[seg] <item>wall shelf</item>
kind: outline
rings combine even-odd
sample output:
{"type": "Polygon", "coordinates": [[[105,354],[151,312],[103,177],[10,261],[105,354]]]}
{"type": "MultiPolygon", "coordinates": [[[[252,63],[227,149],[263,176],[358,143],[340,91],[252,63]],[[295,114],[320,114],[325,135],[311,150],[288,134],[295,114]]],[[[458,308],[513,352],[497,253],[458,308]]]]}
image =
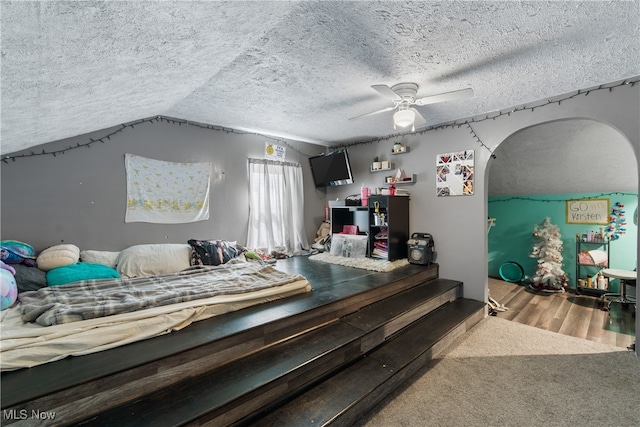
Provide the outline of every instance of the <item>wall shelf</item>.
{"type": "MultiPolygon", "coordinates": [[[[412,179],[408,180],[400,181],[393,183],[397,186],[398,185],[408,185],[415,184],[417,180],[416,174],[411,174],[410,178],[412,179]]],[[[386,182],[384,184],[385,187],[387,187],[391,184],[386,182]]]]}
{"type": "Polygon", "coordinates": [[[405,154],[409,152],[410,150],[408,146],[404,146],[402,151],[394,151],[392,148],[391,153],[392,155],[396,155],[405,154]]]}
{"type": "Polygon", "coordinates": [[[378,172],[385,171],[393,170],[394,168],[394,164],[392,163],[391,162],[390,167],[387,168],[373,169],[373,166],[370,167],[370,173],[374,173],[378,172]]]}

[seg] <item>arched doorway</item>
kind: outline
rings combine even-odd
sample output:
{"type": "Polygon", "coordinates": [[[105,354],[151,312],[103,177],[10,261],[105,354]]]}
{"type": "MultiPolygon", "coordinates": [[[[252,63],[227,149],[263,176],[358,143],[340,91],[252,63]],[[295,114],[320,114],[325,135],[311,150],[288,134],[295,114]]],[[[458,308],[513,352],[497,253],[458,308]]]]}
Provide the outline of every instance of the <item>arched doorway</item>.
{"type": "MultiPolygon", "coordinates": [[[[565,261],[564,266],[575,287],[575,233],[599,226],[584,224],[573,228],[564,224],[566,199],[601,197],[610,199],[612,204],[624,199],[630,222],[637,207],[638,173],[635,155],[630,144],[624,136],[610,126],[593,120],[569,119],[542,123],[519,130],[505,139],[494,151],[496,157],[487,164],[487,187],[489,216],[498,216],[495,228],[490,232],[487,257],[489,277],[496,277],[498,268],[505,261],[517,261],[523,265],[526,275],[531,275],[537,269],[537,259],[530,257],[533,226],[549,215],[562,226],[565,261]]],[[[629,232],[612,246],[614,253],[610,264],[612,268],[632,269],[636,268],[637,223],[629,226],[629,232]]]]}

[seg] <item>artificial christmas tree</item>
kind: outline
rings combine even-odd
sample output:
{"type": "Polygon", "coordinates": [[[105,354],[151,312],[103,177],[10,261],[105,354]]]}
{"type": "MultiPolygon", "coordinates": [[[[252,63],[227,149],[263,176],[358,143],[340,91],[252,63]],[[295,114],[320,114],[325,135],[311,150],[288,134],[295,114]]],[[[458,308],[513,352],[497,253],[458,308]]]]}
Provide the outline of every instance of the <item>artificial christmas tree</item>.
{"type": "Polygon", "coordinates": [[[538,258],[538,264],[536,274],[531,280],[530,288],[541,291],[548,292],[563,292],[567,284],[567,278],[565,273],[562,268],[562,242],[558,227],[550,222],[550,218],[547,217],[543,222],[534,226],[533,236],[535,239],[532,252],[530,255],[533,258],[538,258]]]}

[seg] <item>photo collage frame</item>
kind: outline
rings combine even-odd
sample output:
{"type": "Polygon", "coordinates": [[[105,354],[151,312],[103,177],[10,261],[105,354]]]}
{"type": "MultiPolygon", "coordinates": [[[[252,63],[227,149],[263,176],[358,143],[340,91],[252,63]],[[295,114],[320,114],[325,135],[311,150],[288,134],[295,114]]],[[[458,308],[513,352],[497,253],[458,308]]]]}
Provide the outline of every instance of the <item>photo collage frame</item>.
{"type": "Polygon", "coordinates": [[[474,150],[459,151],[437,155],[436,164],[436,191],[438,196],[474,195],[474,150]]]}

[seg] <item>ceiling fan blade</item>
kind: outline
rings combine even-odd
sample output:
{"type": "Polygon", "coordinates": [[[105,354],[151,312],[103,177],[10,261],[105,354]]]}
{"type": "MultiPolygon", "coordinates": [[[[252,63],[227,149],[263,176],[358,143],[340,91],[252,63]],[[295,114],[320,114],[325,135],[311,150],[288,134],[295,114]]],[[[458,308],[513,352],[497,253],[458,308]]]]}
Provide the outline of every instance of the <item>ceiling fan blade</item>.
{"type": "Polygon", "coordinates": [[[414,127],[418,128],[426,124],[426,120],[418,110],[414,108],[409,108],[414,111],[416,116],[415,115],[414,127]]]}
{"type": "Polygon", "coordinates": [[[385,97],[395,101],[401,101],[402,99],[399,95],[388,86],[386,85],[372,85],[371,87],[385,97]]]}
{"type": "Polygon", "coordinates": [[[386,108],[372,112],[364,114],[349,118],[349,120],[354,120],[370,116],[389,111],[393,110],[397,107],[395,106],[391,106],[386,108]]]}
{"type": "Polygon", "coordinates": [[[415,100],[414,104],[419,106],[448,101],[452,100],[468,98],[473,96],[473,91],[470,87],[466,89],[458,90],[421,98],[415,100]]]}

